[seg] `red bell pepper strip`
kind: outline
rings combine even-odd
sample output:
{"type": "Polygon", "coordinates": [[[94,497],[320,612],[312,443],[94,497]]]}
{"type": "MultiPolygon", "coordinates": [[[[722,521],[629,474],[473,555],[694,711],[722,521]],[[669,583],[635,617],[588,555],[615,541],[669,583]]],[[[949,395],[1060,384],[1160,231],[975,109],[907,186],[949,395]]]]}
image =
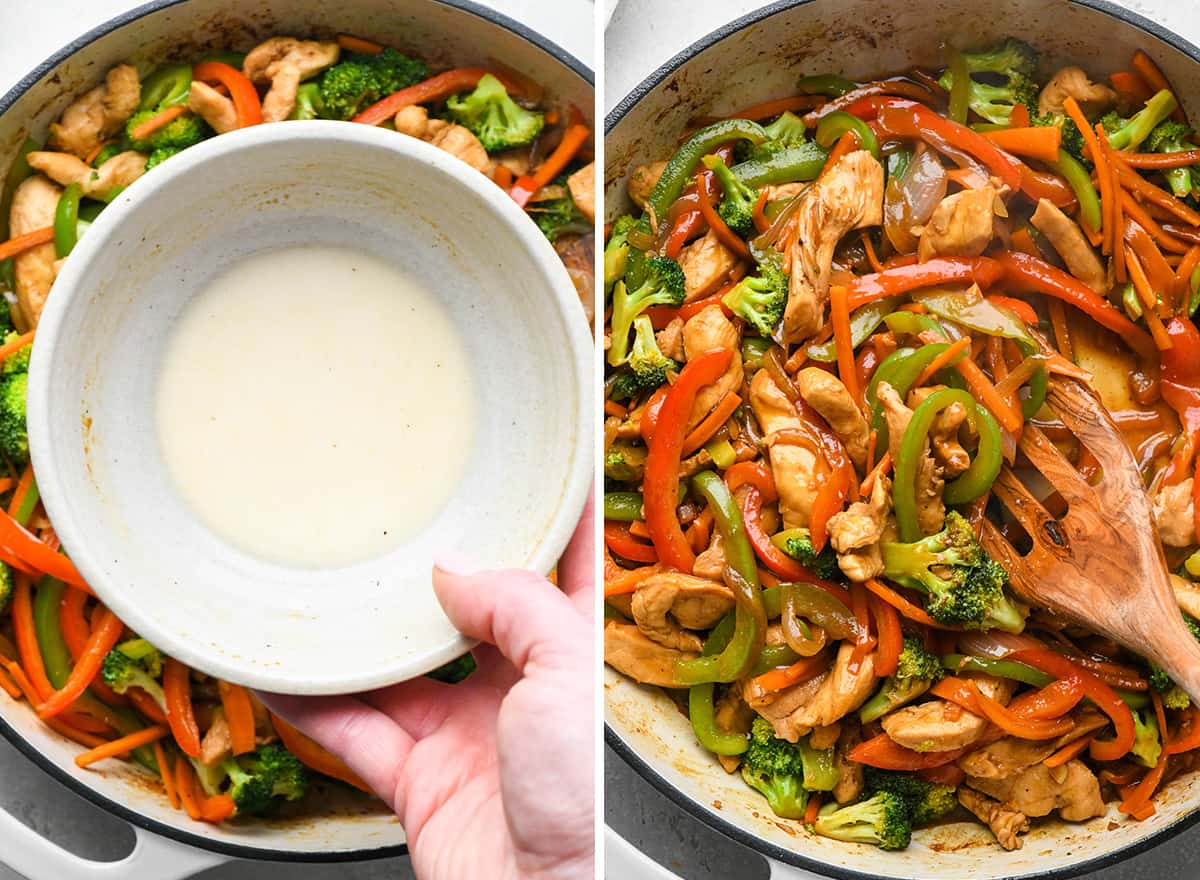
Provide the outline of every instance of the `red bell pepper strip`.
{"type": "Polygon", "coordinates": [[[510,197],[523,209],[536,193],[560,174],[585,143],[590,134],[590,128],[580,122],[570,126],[555,149],[531,175],[523,175],[517,179],[510,190],[510,197]]]}
{"type": "Polygon", "coordinates": [[[1004,268],[994,260],[986,257],[967,258],[961,257],[941,257],[921,263],[909,263],[886,268],[882,272],[864,275],[853,279],[846,285],[848,293],[848,306],[851,311],[873,301],[927,287],[957,283],[975,283],[985,289],[1000,279],[1004,268]]]}
{"type": "Polygon", "coordinates": [[[636,540],[631,534],[627,525],[612,521],[606,521],[604,525],[604,538],[606,546],[617,555],[634,562],[653,563],[658,562],[658,555],[654,547],[636,540]]]}
{"type": "Polygon", "coordinates": [[[1004,706],[980,691],[973,681],[951,676],[938,682],[929,691],[934,695],[954,703],[971,712],[987,719],[1008,734],[1022,739],[1039,740],[1053,739],[1071,730],[1075,723],[1070,719],[1037,719],[1029,717],[1004,706]]]}
{"type": "Polygon", "coordinates": [[[1176,316],[1169,321],[1165,329],[1173,345],[1160,353],[1160,383],[1162,399],[1179,415],[1185,441],[1172,463],[1166,479],[1170,482],[1179,482],[1188,475],[1188,467],[1200,441],[1200,332],[1190,320],[1176,316]]]}
{"type": "Polygon", "coordinates": [[[191,697],[189,668],[176,660],[168,657],[164,659],[163,674],[163,687],[168,722],[177,744],[184,753],[192,757],[200,757],[201,741],[191,697]]]}
{"type": "Polygon", "coordinates": [[[995,256],[994,260],[1002,270],[1007,281],[1021,287],[1054,297],[1083,311],[1105,327],[1124,339],[1139,354],[1145,357],[1153,356],[1157,350],[1148,334],[1132,322],[1118,309],[1101,296],[1068,273],[1030,255],[1007,250],[995,256]]]}
{"type": "Polygon", "coordinates": [[[772,473],[762,462],[757,461],[749,461],[737,462],[725,470],[724,479],[730,491],[734,492],[743,485],[751,485],[758,489],[761,494],[764,503],[774,502],[778,496],[772,473]]]}
{"type": "Polygon", "coordinates": [[[886,733],[882,733],[857,745],[847,755],[850,761],[882,769],[901,771],[914,771],[938,767],[952,763],[967,750],[963,749],[931,752],[918,752],[905,748],[894,741],[886,733]]]}
{"type": "Polygon", "coordinates": [[[193,79],[205,82],[218,82],[227,87],[235,109],[238,129],[262,123],[261,101],[253,84],[242,72],[227,64],[217,61],[207,61],[194,65],[192,73],[193,79]]]}
{"type": "Polygon", "coordinates": [[[695,554],[683,533],[676,512],[678,499],[679,469],[688,420],[698,391],[703,387],[716,381],[725,371],[734,356],[731,349],[713,349],[689,361],[667,393],[658,414],[648,452],[643,489],[645,521],[660,561],[686,573],[691,573],[695,560],[695,554]]]}
{"type": "MultiPolygon", "coordinates": [[[[403,108],[416,104],[442,100],[459,93],[473,90],[482,77],[492,72],[482,68],[469,67],[449,70],[394,93],[369,106],[350,121],[372,125],[377,125],[392,117],[403,108]]],[[[498,73],[492,73],[503,82],[510,95],[515,93],[515,84],[498,73]]]]}
{"type": "Polygon", "coordinates": [[[1188,709],[1188,714],[1174,737],[1165,748],[1167,754],[1180,754],[1200,747],[1200,709],[1193,705],[1188,709]]]}
{"type": "Polygon", "coordinates": [[[56,551],[35,537],[4,511],[0,509],[0,559],[24,571],[34,569],[92,594],[90,589],[70,559],[56,551]]]}
{"type": "Polygon", "coordinates": [[[880,109],[879,123],[885,130],[894,135],[924,139],[929,134],[967,153],[982,163],[1014,191],[1021,189],[1023,163],[1001,149],[978,133],[967,127],[954,122],[923,105],[914,102],[908,106],[889,105],[880,109]]]}

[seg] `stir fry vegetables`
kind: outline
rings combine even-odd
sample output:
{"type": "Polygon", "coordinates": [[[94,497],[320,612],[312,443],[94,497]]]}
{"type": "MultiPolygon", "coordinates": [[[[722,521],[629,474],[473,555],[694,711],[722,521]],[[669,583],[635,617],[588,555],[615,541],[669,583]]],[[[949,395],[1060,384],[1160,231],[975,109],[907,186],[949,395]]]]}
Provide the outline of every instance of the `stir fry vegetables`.
{"type": "MultiPolygon", "coordinates": [[[[168,800],[196,820],[211,822],[278,814],[283,804],[341,783],[370,792],[343,763],[266,709],[246,688],[208,677],[159,651],[98,602],[60,545],[40,499],[29,453],[25,406],[30,356],[40,316],[59,268],[107,204],[129,184],[186,149],[240,127],[291,120],[357,120],[427,141],[485,174],[521,204],[561,255],[588,310],[592,299],[594,170],[589,158],[590,130],[575,107],[556,107],[538,85],[507,69],[464,68],[436,73],[421,59],[346,34],[333,43],[277,35],[242,53],[220,52],[140,70],[130,63],[118,65],[43,131],[25,140],[8,170],[0,198],[0,536],[0,689],[12,700],[26,700],[47,726],[84,747],[75,760],[80,768],[115,759],[135,761],[161,781],[168,800]]],[[[662,384],[678,366],[659,351],[649,319],[630,314],[630,396],[662,384]]],[[[429,674],[441,683],[456,684],[475,672],[475,658],[468,654],[429,674]]]]}
{"type": "Polygon", "coordinates": [[[945,66],[857,84],[830,72],[804,77],[785,95],[682,134],[677,149],[629,172],[625,213],[612,222],[604,257],[608,378],[605,408],[606,662],[638,682],[689,691],[687,705],[697,740],[764,797],[773,813],[829,837],[898,850],[918,827],[958,810],[977,817],[1006,849],[1018,848],[1031,821],[1051,813],[1079,822],[1115,809],[1136,821],[1154,814],[1153,793],[1196,761],[1200,717],[1187,694],[1137,652],[1056,617],[1019,595],[980,537],[986,522],[1020,547],[1029,539],[991,494],[1007,462],[1054,518],[1067,503],[1033,475],[1020,441],[1040,431],[1091,481],[1101,465],[1046,404],[1050,375],[1063,374],[1091,383],[1128,440],[1150,494],[1181,612],[1200,637],[1200,333],[1191,320],[1200,301],[1200,149],[1170,84],[1142,52],[1106,85],[1075,66],[1048,71],[1034,46],[1011,40],[947,51],[945,66]]]}

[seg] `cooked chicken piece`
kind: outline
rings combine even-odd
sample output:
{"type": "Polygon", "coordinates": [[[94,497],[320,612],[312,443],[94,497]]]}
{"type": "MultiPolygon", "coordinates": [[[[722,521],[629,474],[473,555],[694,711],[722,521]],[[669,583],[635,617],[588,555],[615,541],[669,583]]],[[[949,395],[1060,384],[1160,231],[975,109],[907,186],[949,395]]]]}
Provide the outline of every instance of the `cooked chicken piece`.
{"type": "Polygon", "coordinates": [[[1193,510],[1193,477],[1188,478],[1176,484],[1161,486],[1152,499],[1152,508],[1157,525],[1160,538],[1165,545],[1176,547],[1185,547],[1197,542],[1193,510]]]}
{"type": "Polygon", "coordinates": [[[631,172],[627,185],[627,192],[631,200],[640,208],[646,210],[647,202],[667,164],[667,160],[663,160],[639,166],[631,172]]]}
{"type": "Polygon", "coordinates": [[[854,465],[861,470],[865,468],[869,435],[869,427],[861,410],[841,380],[826,370],[815,367],[801,369],[795,378],[800,396],[828,422],[831,428],[843,442],[854,465]]]}
{"type": "MultiPolygon", "coordinates": [[[[714,720],[718,729],[725,732],[749,733],[756,714],[745,702],[742,696],[742,687],[735,683],[724,689],[715,704],[714,720]]],[[[718,760],[726,771],[732,773],[739,767],[741,760],[740,756],[723,756],[718,756],[718,760]]]]}
{"type": "Polygon", "coordinates": [[[595,223],[595,163],[591,162],[569,176],[567,180],[567,185],[574,202],[589,223],[595,223]]]}
{"type": "MultiPolygon", "coordinates": [[[[903,707],[884,716],[881,721],[884,730],[892,740],[905,747],[920,752],[948,751],[963,748],[977,741],[987,729],[987,720],[945,700],[935,699],[923,703],[903,707]]],[[[980,675],[971,677],[984,694],[1004,704],[1010,699],[1016,684],[1010,680],[980,675]]]]}
{"type": "Polygon", "coordinates": [[[697,576],[717,580],[722,578],[726,560],[722,536],[718,529],[713,529],[709,547],[697,556],[696,561],[693,566],[693,574],[697,576]]]}
{"type": "Polygon", "coordinates": [[[837,804],[845,804],[859,800],[864,784],[864,768],[861,763],[849,760],[846,755],[862,741],[860,724],[856,716],[848,715],[841,721],[841,732],[836,745],[834,760],[838,778],[832,793],[837,804]]]}
{"type": "Polygon", "coordinates": [[[689,360],[714,349],[728,349],[734,353],[727,369],[716,381],[701,388],[697,394],[688,422],[688,430],[694,427],[713,409],[726,394],[740,389],[743,382],[743,372],[738,329],[724,315],[720,307],[714,304],[707,307],[686,321],[682,331],[684,350],[689,360]]]}
{"type": "Polygon", "coordinates": [[[704,630],[714,626],[734,604],[733,591],[722,582],[675,572],[664,572],[649,577],[641,583],[634,594],[631,606],[633,617],[641,631],[654,641],[669,648],[699,652],[703,640],[695,633],[684,629],[704,630]]]}
{"type": "Polygon", "coordinates": [[[188,98],[188,108],[202,118],[219,135],[238,128],[237,114],[232,100],[205,83],[198,81],[192,81],[188,98]]]}
{"type": "Polygon", "coordinates": [[[575,287],[589,327],[593,326],[595,299],[595,237],[590,234],[568,234],[559,236],[553,243],[553,247],[564,265],[575,287]]]}
{"type": "Polygon", "coordinates": [[[77,157],[69,153],[42,151],[31,151],[27,158],[31,167],[42,172],[56,182],[64,186],[74,183],[79,184],[85,197],[102,197],[117,188],[126,187],[145,173],[146,155],[133,151],[125,151],[109,158],[98,168],[93,168],[77,157]]]}
{"type": "MultiPolygon", "coordinates": [[[[755,707],[755,701],[747,694],[747,701],[771,722],[778,736],[791,742],[796,742],[811,731],[838,721],[847,714],[857,709],[874,692],[875,684],[873,656],[869,654],[859,665],[857,672],[850,672],[849,663],[855,647],[850,642],[842,642],[831,671],[780,693],[775,700],[755,707]],[[813,682],[820,682],[815,687],[807,688],[813,682]]],[[[762,703],[766,696],[760,694],[757,702],[762,703]]]]}
{"type": "Polygon", "coordinates": [[[421,105],[410,105],[397,112],[395,119],[396,131],[425,141],[455,156],[485,174],[491,174],[492,164],[484,148],[475,135],[463,126],[443,120],[429,117],[427,109],[421,105]]]}
{"type": "Polygon", "coordinates": [[[1181,610],[1193,618],[1200,619],[1200,586],[1172,573],[1170,579],[1177,604],[1181,610]]]}
{"type": "Polygon", "coordinates": [[[1038,763],[1017,774],[999,780],[968,777],[967,784],[1001,802],[1004,807],[1018,811],[1029,817],[1042,817],[1056,809],[1062,819],[1069,821],[1081,821],[1103,815],[1105,811],[1098,780],[1089,768],[1080,760],[1073,760],[1060,767],[1048,768],[1042,763],[1038,763]]]}
{"type": "MultiPolygon", "coordinates": [[[[944,479],[926,441],[918,466],[915,481],[918,523],[924,534],[932,534],[941,530],[945,517],[945,508],[942,498],[944,479]]],[[[899,460],[899,453],[904,434],[912,417],[912,411],[901,401],[897,392],[884,380],[877,385],[876,395],[883,408],[884,415],[888,428],[890,450],[894,461],[899,460]]]]}
{"type": "Polygon", "coordinates": [[[87,92],[65,109],[58,122],[50,124],[50,144],[81,158],[85,157],[119,131],[137,108],[140,98],[140,84],[136,68],[128,64],[121,64],[109,70],[104,83],[87,92]]]}
{"type": "Polygon", "coordinates": [[[875,481],[869,501],[852,503],[846,510],[831,516],[827,525],[830,543],[838,555],[839,567],[850,580],[861,583],[881,574],[884,568],[880,547],[891,509],[891,483],[887,476],[880,474],[875,481]]]}
{"type": "Polygon", "coordinates": [[[809,736],[809,743],[812,748],[819,750],[824,750],[832,748],[836,744],[841,732],[841,722],[835,722],[814,729],[809,736]]]}
{"type": "Polygon", "coordinates": [[[1018,836],[1030,829],[1027,817],[1018,811],[1006,808],[996,801],[966,786],[960,786],[957,791],[959,802],[991,829],[1002,848],[1009,851],[1020,849],[1024,841],[1018,836]]]}
{"type": "Polygon", "coordinates": [[[786,184],[774,185],[768,185],[763,188],[767,191],[766,202],[788,200],[803,193],[812,184],[805,182],[795,182],[786,184]]]}
{"type": "Polygon", "coordinates": [[[604,626],[604,661],[618,671],[641,683],[666,687],[676,687],[675,672],[676,663],[699,656],[696,652],[680,651],[665,647],[647,638],[636,625],[608,618],[604,626]]]}
{"type": "Polygon", "coordinates": [[[981,255],[995,235],[994,219],[1007,216],[1001,190],[990,180],[987,186],[965,189],[948,196],[941,201],[920,233],[918,257],[921,262],[940,256],[956,256],[971,257],[981,255]]]}
{"type": "MultiPolygon", "coordinates": [[[[22,251],[13,258],[17,302],[21,328],[35,329],[55,278],[56,251],[53,243],[47,243],[22,251]]],[[[15,237],[52,226],[62,189],[41,175],[33,175],[20,184],[14,193],[10,210],[9,225],[10,236],[15,237]]]]}
{"type": "Polygon", "coordinates": [[[737,258],[732,251],[723,244],[711,229],[704,236],[685,247],[679,255],[679,263],[685,275],[685,302],[693,300],[703,294],[710,293],[737,263],[737,258]]]}
{"type": "Polygon", "coordinates": [[[1042,90],[1038,100],[1038,113],[1043,116],[1048,114],[1064,112],[1063,101],[1068,97],[1074,97],[1084,114],[1090,117],[1106,112],[1116,103],[1117,95],[1112,89],[1100,83],[1093,83],[1083,70],[1075,66],[1068,66],[1057,71],[1042,90]]]}
{"type": "Polygon", "coordinates": [[[656,332],[656,340],[662,353],[673,360],[680,361],[687,360],[683,344],[683,332],[684,322],[682,318],[675,317],[663,330],[656,332]]]}
{"type": "Polygon", "coordinates": [[[1105,269],[1080,227],[1048,199],[1039,199],[1037,208],[1030,221],[1049,241],[1066,265],[1070,273],[1101,295],[1107,291],[1108,281],[1105,269]]]}
{"type": "Polygon", "coordinates": [[[1055,740],[1032,741],[1013,737],[1007,737],[968,753],[958,760],[958,766],[971,778],[999,779],[1015,775],[1042,761],[1064,746],[1106,726],[1108,722],[1107,717],[1092,709],[1078,711],[1075,718],[1076,724],[1072,730],[1055,740]]]}
{"type": "Polygon", "coordinates": [[[263,122],[275,122],[287,119],[294,107],[299,82],[309,78],[337,61],[339,54],[338,43],[296,39],[291,37],[271,37],[247,53],[243,65],[243,73],[257,85],[271,84],[262,101],[263,122]]]}
{"type": "Polygon", "coordinates": [[[841,238],[851,230],[878,225],[882,222],[884,179],[882,166],[868,152],[860,150],[845,155],[806,191],[797,213],[798,233],[793,250],[788,300],[783,321],[782,333],[785,343],[801,342],[817,332],[824,322],[834,251],[841,238]]]}
{"type": "Polygon", "coordinates": [[[759,370],[750,382],[749,398],[751,406],[768,445],[768,456],[779,498],[779,509],[785,528],[808,527],[814,501],[819,488],[818,473],[825,466],[814,450],[804,445],[772,442],[778,431],[801,429],[801,421],[793,405],[766,370],[759,370]]]}
{"type": "Polygon", "coordinates": [[[213,713],[213,719],[201,742],[201,752],[199,758],[202,763],[207,766],[213,766],[231,753],[232,745],[230,729],[222,708],[216,708],[213,713]]]}
{"type": "MultiPolygon", "coordinates": [[[[960,431],[970,429],[965,408],[959,403],[954,403],[937,413],[930,429],[931,451],[943,478],[951,479],[966,471],[970,464],[970,456],[960,440],[960,431]]],[[[913,410],[929,396],[945,387],[938,385],[913,389],[908,395],[907,405],[913,410]]]]}

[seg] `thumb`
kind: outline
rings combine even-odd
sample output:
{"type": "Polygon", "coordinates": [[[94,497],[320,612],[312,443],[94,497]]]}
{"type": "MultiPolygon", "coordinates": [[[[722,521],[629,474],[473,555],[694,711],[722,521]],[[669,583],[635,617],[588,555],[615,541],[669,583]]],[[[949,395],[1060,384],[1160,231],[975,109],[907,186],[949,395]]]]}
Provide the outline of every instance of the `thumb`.
{"type": "Polygon", "coordinates": [[[540,652],[572,653],[592,644],[587,623],[566,596],[545,578],[531,571],[513,570],[470,573],[459,570],[457,563],[441,560],[435,566],[432,579],[435,592],[450,621],[465,635],[497,646],[504,657],[523,673],[527,664],[536,659],[540,652]]]}

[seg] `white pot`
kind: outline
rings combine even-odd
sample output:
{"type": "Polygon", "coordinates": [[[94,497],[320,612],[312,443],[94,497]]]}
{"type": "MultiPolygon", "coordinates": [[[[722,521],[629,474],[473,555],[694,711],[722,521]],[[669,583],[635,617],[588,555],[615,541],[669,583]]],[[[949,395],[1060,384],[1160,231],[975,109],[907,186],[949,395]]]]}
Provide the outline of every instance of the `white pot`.
{"type": "MultiPolygon", "coordinates": [[[[888,0],[786,0],[761,9],[718,30],[672,59],[621,101],[606,120],[606,210],[608,220],[629,209],[623,181],[637,164],[669,157],[690,120],[705,116],[722,116],[754,103],[793,94],[798,76],[833,71],[859,80],[917,65],[940,66],[943,40],[960,47],[984,44],[1011,34],[1041,47],[1048,70],[1070,61],[1099,76],[1125,68],[1134,49],[1143,48],[1159,63],[1193,117],[1200,113],[1194,94],[1200,82],[1200,49],[1149,21],[1103,0],[888,0]]],[[[773,877],[914,878],[929,880],[1070,877],[1117,863],[1194,824],[1200,817],[1200,775],[1193,773],[1174,781],[1156,796],[1157,815],[1143,822],[1129,821],[1112,804],[1107,815],[1085,823],[1038,821],[1019,851],[1004,852],[978,822],[956,822],[918,831],[907,851],[888,853],[866,845],[847,844],[809,834],[799,823],[777,818],[738,775],[728,775],[696,741],[687,719],[661,690],[642,687],[607,668],[605,684],[607,742],[644,777],[691,815],[769,858],[773,877]]]]}

